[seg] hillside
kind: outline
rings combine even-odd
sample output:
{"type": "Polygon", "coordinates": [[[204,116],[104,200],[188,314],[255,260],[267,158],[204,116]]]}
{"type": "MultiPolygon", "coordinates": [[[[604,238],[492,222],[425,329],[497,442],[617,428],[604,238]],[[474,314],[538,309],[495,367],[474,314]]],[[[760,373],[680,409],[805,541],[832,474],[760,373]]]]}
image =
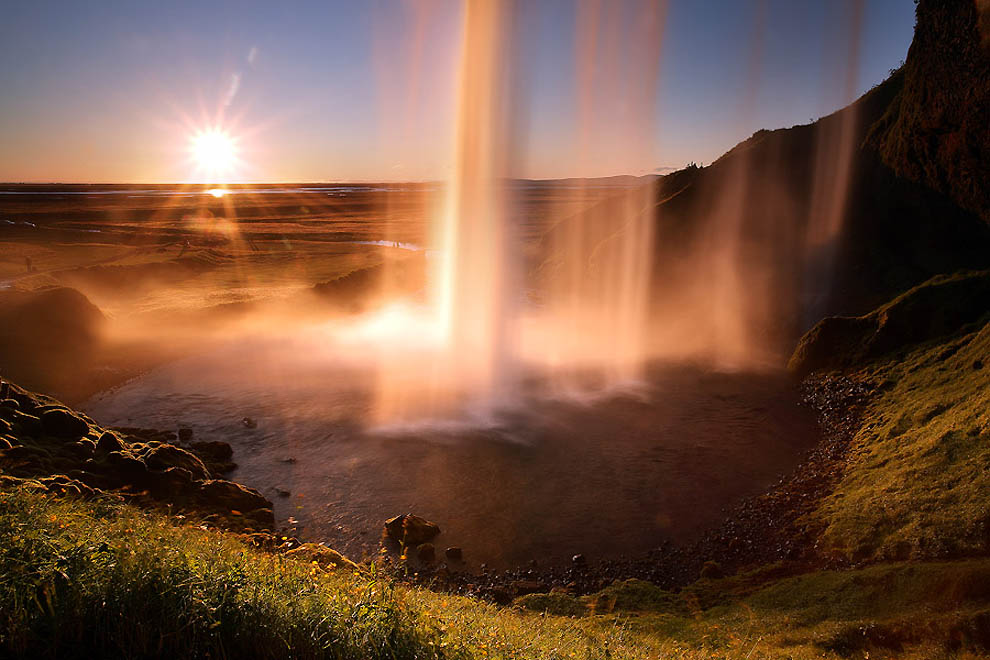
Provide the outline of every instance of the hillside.
{"type": "Polygon", "coordinates": [[[784,129],[759,131],[707,167],[691,167],[660,178],[658,185],[655,288],[659,304],[686,310],[699,297],[718,305],[721,296],[744,299],[738,310],[758,342],[775,349],[792,346],[797,337],[826,315],[860,315],[937,274],[990,267],[990,230],[987,225],[990,194],[990,131],[990,51],[979,25],[987,25],[986,2],[980,15],[973,3],[924,0],[918,4],[918,28],[905,66],[851,105],[813,123],[784,129]],[[735,269],[720,271],[718,262],[729,258],[735,269]],[[713,274],[698,284],[698,266],[713,274]]]}

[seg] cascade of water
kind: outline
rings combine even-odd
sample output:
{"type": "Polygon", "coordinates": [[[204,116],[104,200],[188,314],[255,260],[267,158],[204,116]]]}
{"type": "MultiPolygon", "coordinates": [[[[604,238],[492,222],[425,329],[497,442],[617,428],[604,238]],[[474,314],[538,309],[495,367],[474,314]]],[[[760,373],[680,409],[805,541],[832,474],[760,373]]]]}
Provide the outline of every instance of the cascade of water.
{"type": "Polygon", "coordinates": [[[458,79],[457,113],[452,176],[448,179],[444,209],[434,223],[436,254],[428,274],[429,297],[425,323],[418,330],[431,336],[430,346],[414,348],[428,352],[421,362],[411,364],[407,356],[401,356],[402,363],[385,362],[379,390],[378,417],[383,420],[402,421],[464,414],[490,419],[498,407],[507,403],[514,389],[516,300],[520,286],[516,261],[520,252],[515,243],[505,181],[509,174],[511,135],[511,26],[514,14],[513,0],[468,1],[463,8],[463,32],[458,79]]]}

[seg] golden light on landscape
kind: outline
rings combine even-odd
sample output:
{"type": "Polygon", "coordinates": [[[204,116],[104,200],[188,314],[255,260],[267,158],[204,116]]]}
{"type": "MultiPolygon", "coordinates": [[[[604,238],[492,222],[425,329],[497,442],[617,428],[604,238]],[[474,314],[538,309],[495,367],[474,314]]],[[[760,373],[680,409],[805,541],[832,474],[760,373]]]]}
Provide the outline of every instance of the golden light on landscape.
{"type": "Polygon", "coordinates": [[[226,131],[218,129],[211,129],[199,132],[192,136],[190,143],[190,148],[194,162],[199,170],[206,174],[213,176],[229,173],[237,161],[236,142],[226,131]]]}

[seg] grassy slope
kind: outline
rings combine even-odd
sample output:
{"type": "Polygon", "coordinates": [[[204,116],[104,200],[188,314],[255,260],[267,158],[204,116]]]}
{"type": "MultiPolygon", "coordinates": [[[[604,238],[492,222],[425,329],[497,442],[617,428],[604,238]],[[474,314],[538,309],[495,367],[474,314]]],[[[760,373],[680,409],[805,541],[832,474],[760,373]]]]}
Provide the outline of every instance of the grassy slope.
{"type": "Polygon", "coordinates": [[[830,550],[857,559],[924,557],[928,558],[985,553],[990,549],[990,395],[990,324],[880,360],[863,369],[858,376],[880,385],[881,393],[871,404],[853,448],[854,457],[846,475],[821,512],[828,526],[823,539],[830,550]]]}
{"type": "Polygon", "coordinates": [[[61,500],[15,488],[0,495],[0,656],[54,657],[483,658],[693,658],[842,657],[853,651],[890,649],[899,657],[937,657],[945,648],[910,646],[925,637],[979,644],[990,595],[990,560],[887,564],[854,571],[824,572],[790,578],[777,566],[722,580],[703,580],[677,594],[637,581],[618,583],[596,595],[579,599],[563,595],[529,596],[521,603],[536,611],[502,609],[476,601],[393,584],[379,575],[331,569],[253,550],[231,535],[174,525],[176,521],[108,501],[89,503],[61,500]],[[544,609],[572,616],[545,615],[544,609]]]}

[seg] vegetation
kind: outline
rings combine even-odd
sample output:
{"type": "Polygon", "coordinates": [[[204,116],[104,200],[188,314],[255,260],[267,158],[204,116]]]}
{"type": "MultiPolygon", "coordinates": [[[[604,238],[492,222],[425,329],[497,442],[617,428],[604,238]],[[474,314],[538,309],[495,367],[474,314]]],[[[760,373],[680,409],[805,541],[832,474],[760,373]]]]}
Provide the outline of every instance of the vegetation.
{"type": "Polygon", "coordinates": [[[619,582],[595,595],[578,598],[561,593],[529,595],[507,610],[469,599],[392,583],[369,567],[356,571],[260,552],[231,534],[178,525],[176,521],[107,499],[90,502],[55,498],[20,487],[0,494],[0,655],[29,657],[448,658],[799,658],[842,657],[871,650],[875,657],[948,657],[960,649],[985,649],[990,608],[990,560],[885,564],[852,571],[821,572],[787,578],[788,568],[779,565],[720,580],[702,580],[676,594],[637,580],[619,582]]]}
{"type": "Polygon", "coordinates": [[[990,325],[965,326],[957,335],[893,354],[860,370],[858,377],[875,384],[879,392],[866,411],[865,422],[854,440],[852,460],[836,491],[826,500],[821,514],[827,525],[823,540],[828,551],[856,560],[895,558],[940,558],[987,553],[990,548],[990,426],[990,325]]]}

